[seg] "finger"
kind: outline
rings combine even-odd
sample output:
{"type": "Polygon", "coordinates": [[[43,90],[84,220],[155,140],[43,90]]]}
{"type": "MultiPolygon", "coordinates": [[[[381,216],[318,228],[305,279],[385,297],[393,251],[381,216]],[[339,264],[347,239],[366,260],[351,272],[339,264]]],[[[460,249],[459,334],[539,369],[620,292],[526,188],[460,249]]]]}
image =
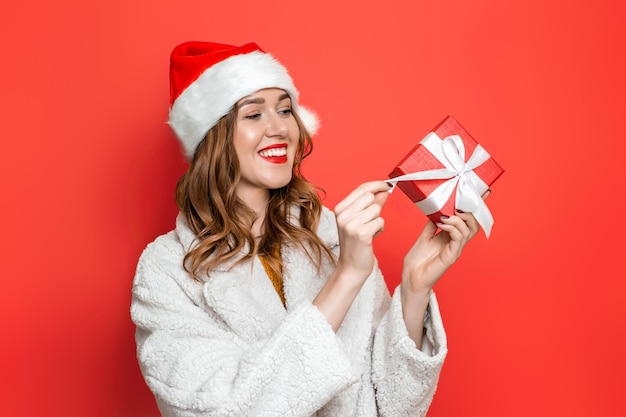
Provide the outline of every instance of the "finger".
{"type": "Polygon", "coordinates": [[[390,194],[389,194],[388,190],[387,190],[380,192],[376,192],[374,195],[375,199],[375,203],[378,205],[382,208],[386,202],[389,197],[390,194]]]}
{"type": "Polygon", "coordinates": [[[352,218],[359,215],[362,212],[372,207],[380,211],[381,207],[380,205],[376,204],[376,200],[375,195],[369,192],[365,192],[353,198],[348,205],[345,201],[343,202],[335,208],[335,212],[338,218],[340,217],[347,218],[352,218]]]}
{"type": "MultiPolygon", "coordinates": [[[[363,206],[353,212],[350,213],[350,216],[357,222],[361,224],[366,224],[380,217],[381,211],[381,207],[374,203],[373,196],[369,195],[371,203],[363,206]]],[[[360,206],[362,201],[359,198],[352,206],[360,206]]],[[[362,199],[365,200],[365,198],[362,199]]]]}
{"type": "Polygon", "coordinates": [[[384,225],[384,220],[380,217],[381,207],[373,203],[374,198],[372,194],[362,196],[358,199],[349,207],[344,211],[336,214],[337,218],[337,224],[341,234],[346,233],[346,236],[352,236],[357,237],[361,240],[366,237],[369,241],[384,225]],[[373,202],[360,208],[363,200],[369,200],[373,202]]]}
{"type": "Polygon", "coordinates": [[[437,226],[444,232],[446,232],[450,240],[451,245],[452,244],[457,244],[462,241],[462,233],[453,225],[442,223],[437,223],[437,226]]]}
{"type": "Polygon", "coordinates": [[[489,189],[482,194],[482,199],[485,200],[488,198],[491,193],[491,190],[489,189]]]}
{"type": "Polygon", "coordinates": [[[335,209],[340,211],[351,205],[358,197],[364,193],[370,193],[374,194],[383,192],[383,191],[387,192],[389,188],[388,184],[384,181],[372,181],[361,184],[356,188],[338,204],[335,209]]]}
{"type": "MultiPolygon", "coordinates": [[[[363,212],[366,211],[371,214],[371,218],[379,216],[382,209],[382,205],[386,202],[388,193],[384,192],[379,192],[375,194],[369,192],[365,192],[359,195],[348,204],[346,200],[335,208],[335,213],[338,220],[345,221],[350,221],[353,217],[358,216],[363,212]]],[[[363,222],[368,221],[371,219],[364,219],[363,222]]]]}
{"type": "Polygon", "coordinates": [[[347,240],[345,241],[360,242],[370,244],[374,237],[384,229],[384,219],[380,217],[376,217],[364,223],[359,219],[355,219],[344,225],[342,234],[340,231],[340,236],[344,236],[347,240]]]}
{"type": "Polygon", "coordinates": [[[478,222],[472,213],[465,213],[461,211],[457,210],[456,215],[462,219],[466,224],[471,232],[472,236],[476,234],[480,230],[480,226],[478,222]]]}
{"type": "Polygon", "coordinates": [[[372,222],[371,222],[370,226],[376,229],[376,230],[372,236],[372,239],[377,237],[379,235],[384,231],[384,219],[380,217],[379,217],[372,222]]]}
{"type": "Polygon", "coordinates": [[[428,221],[421,232],[419,237],[420,239],[424,238],[428,239],[432,239],[436,233],[438,229],[438,226],[434,223],[432,221],[428,221]]]}
{"type": "Polygon", "coordinates": [[[441,230],[440,234],[447,238],[447,244],[449,252],[455,257],[458,257],[465,243],[462,233],[453,225],[439,222],[437,225],[441,230]]]}
{"type": "Polygon", "coordinates": [[[470,229],[463,219],[458,216],[452,216],[447,218],[442,217],[439,224],[438,223],[439,228],[449,233],[451,240],[461,242],[468,239],[471,235],[470,229]]]}

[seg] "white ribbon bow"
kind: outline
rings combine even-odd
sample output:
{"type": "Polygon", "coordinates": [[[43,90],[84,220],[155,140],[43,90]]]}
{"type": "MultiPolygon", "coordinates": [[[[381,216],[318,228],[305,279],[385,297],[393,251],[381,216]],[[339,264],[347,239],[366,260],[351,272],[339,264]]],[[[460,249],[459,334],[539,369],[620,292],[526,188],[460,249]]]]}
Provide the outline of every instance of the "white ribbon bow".
{"type": "Polygon", "coordinates": [[[465,162],[465,148],[462,139],[457,135],[452,135],[442,139],[434,132],[430,132],[420,143],[443,164],[445,168],[410,173],[386,180],[392,186],[391,193],[399,181],[409,181],[439,179],[447,180],[440,185],[425,199],[415,203],[419,209],[427,215],[433,214],[441,209],[449,199],[456,187],[456,201],[455,208],[464,212],[472,213],[485,232],[486,236],[489,237],[494,221],[488,208],[481,196],[488,190],[488,186],[473,170],[491,157],[481,145],[477,146],[467,162],[465,162]]]}

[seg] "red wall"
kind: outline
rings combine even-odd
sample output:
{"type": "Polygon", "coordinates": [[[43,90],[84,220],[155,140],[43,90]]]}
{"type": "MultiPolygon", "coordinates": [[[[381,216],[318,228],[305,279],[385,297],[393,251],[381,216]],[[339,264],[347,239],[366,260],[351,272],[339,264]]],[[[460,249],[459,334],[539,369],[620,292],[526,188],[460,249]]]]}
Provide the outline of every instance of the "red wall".
{"type": "MultiPolygon", "coordinates": [[[[166,124],[168,95],[168,53],[178,42],[194,39],[238,44],[254,40],[288,65],[302,94],[302,103],[318,111],[323,123],[304,174],[327,189],[326,205],[333,206],[360,181],[385,178],[396,162],[444,115],[454,115],[506,169],[488,202],[496,220],[491,239],[479,235],[437,288],[451,348],[430,416],[625,416],[623,396],[625,324],[624,201],[624,145],[626,6],[622,0],[420,1],[377,2],[320,0],[313,2],[122,1],[34,0],[4,4],[0,26],[3,148],[0,163],[2,194],[3,277],[0,304],[3,335],[0,350],[2,415],[12,416],[82,416],[132,417],[157,416],[154,402],[141,377],[134,356],[133,327],[129,319],[130,288],[136,261],[145,244],[172,227],[176,210],[173,200],[174,187],[185,166],[166,124]]],[[[390,286],[397,284],[402,256],[426,220],[402,193],[396,192],[385,207],[386,232],[376,240],[380,261],[390,286]]]]}

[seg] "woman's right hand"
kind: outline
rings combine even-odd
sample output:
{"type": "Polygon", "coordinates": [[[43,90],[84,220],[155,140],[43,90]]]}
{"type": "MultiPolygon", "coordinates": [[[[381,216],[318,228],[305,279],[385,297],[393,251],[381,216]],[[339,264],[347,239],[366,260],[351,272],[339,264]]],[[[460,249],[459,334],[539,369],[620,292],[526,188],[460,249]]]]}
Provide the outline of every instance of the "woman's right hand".
{"type": "Polygon", "coordinates": [[[384,220],[380,216],[382,208],[388,197],[389,185],[383,181],[373,181],[361,184],[339,203],[335,207],[334,211],[337,221],[340,249],[337,269],[349,276],[360,279],[362,284],[372,271],[375,261],[372,243],[374,238],[384,229],[384,220]]]}
{"type": "Polygon", "coordinates": [[[375,181],[362,184],[353,191],[335,207],[334,211],[337,222],[340,250],[337,266],[331,276],[313,301],[314,305],[322,312],[334,330],[338,330],[353,302],[365,281],[372,272],[375,262],[372,243],[375,236],[384,229],[384,221],[380,216],[381,210],[388,197],[389,186],[383,181],[375,181]]]}

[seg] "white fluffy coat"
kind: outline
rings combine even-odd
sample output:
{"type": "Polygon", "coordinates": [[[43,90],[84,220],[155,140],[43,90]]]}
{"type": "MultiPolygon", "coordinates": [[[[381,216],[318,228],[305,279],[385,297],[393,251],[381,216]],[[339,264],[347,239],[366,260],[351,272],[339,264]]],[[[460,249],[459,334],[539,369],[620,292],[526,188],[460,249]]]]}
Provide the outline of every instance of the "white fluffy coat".
{"type": "MultiPolygon", "coordinates": [[[[176,229],[158,238],[145,249],[139,261],[133,286],[131,315],[136,327],[137,354],[142,373],[164,417],[247,416],[351,416],[374,417],[424,416],[430,406],[447,350],[446,338],[435,296],[431,295],[423,351],[418,350],[408,334],[403,321],[398,287],[391,298],[378,266],[365,283],[338,332],[334,332],[325,318],[311,302],[332,272],[332,267],[325,263],[321,277],[306,256],[295,247],[286,246],[282,248],[286,310],[258,258],[231,269],[226,264],[203,283],[194,282],[182,268],[182,257],[194,243],[195,236],[179,214],[176,229]]],[[[336,225],[333,213],[325,208],[317,235],[337,254],[339,249],[336,225]]]]}

